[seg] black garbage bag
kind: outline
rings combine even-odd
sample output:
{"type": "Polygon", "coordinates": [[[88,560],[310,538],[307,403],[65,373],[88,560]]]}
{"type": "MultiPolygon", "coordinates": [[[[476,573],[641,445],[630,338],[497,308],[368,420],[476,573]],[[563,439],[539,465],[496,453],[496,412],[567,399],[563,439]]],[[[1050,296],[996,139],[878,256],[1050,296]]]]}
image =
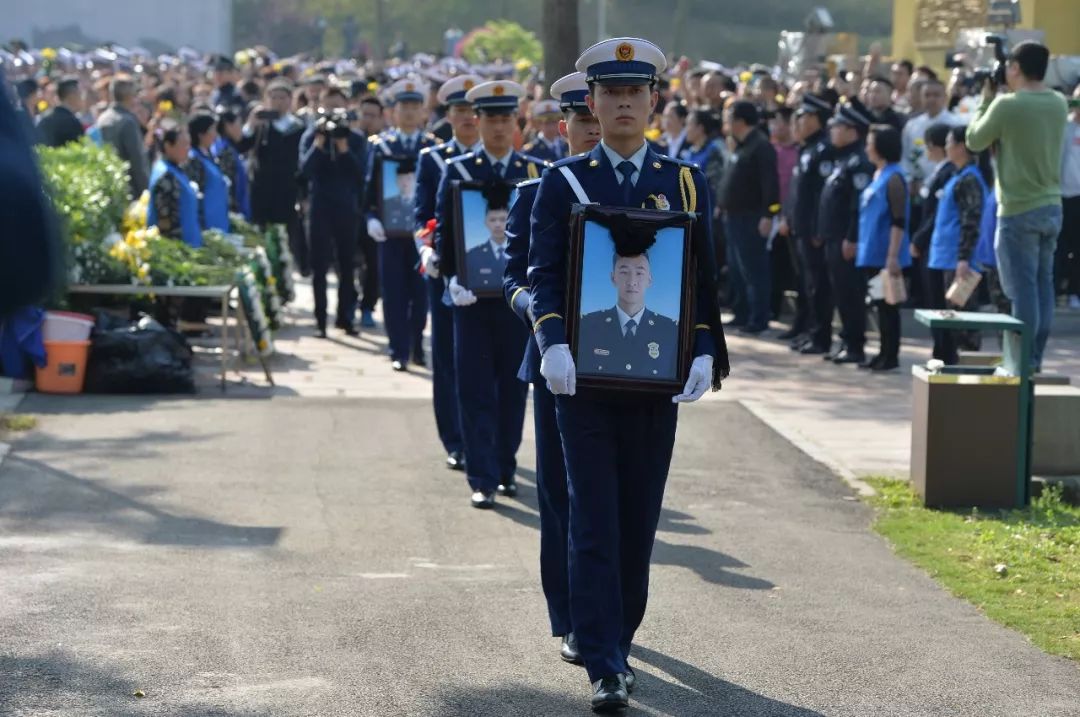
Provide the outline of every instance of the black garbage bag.
{"type": "Polygon", "coordinates": [[[145,315],[132,324],[105,314],[100,314],[92,335],[86,378],[85,391],[91,393],[117,393],[140,394],[163,393],[195,393],[194,373],[192,366],[193,352],[183,336],[145,315]]]}

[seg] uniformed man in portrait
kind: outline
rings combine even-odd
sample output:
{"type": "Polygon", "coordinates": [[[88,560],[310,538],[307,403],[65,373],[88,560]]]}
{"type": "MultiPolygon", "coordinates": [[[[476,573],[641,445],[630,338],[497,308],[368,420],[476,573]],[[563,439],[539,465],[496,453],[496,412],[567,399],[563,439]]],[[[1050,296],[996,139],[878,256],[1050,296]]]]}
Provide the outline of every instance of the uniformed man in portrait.
{"type": "Polygon", "coordinates": [[[484,223],[489,235],[486,241],[468,251],[465,258],[467,287],[472,291],[499,289],[502,285],[506,262],[506,226],[509,210],[509,185],[497,198],[490,194],[485,212],[484,223]]]}
{"type": "Polygon", "coordinates": [[[413,231],[414,218],[415,184],[416,173],[414,164],[410,162],[402,162],[397,164],[395,180],[396,184],[396,192],[386,197],[383,203],[383,226],[390,231],[413,231]]]}
{"type": "Polygon", "coordinates": [[[648,252],[627,257],[614,253],[610,279],[617,292],[616,304],[611,308],[583,315],[580,326],[577,359],[580,372],[623,377],[669,379],[675,377],[678,339],[677,321],[646,308],[646,291],[654,284],[648,252]]]}

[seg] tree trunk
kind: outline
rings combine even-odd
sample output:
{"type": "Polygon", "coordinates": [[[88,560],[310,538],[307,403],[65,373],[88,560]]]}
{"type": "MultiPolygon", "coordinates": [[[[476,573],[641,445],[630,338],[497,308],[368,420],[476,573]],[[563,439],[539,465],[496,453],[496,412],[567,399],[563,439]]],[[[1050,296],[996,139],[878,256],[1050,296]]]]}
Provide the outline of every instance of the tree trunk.
{"type": "Polygon", "coordinates": [[[581,51],[578,12],[578,0],[544,0],[542,12],[542,38],[544,54],[544,64],[545,80],[548,86],[560,77],[574,71],[574,64],[581,51]]]}

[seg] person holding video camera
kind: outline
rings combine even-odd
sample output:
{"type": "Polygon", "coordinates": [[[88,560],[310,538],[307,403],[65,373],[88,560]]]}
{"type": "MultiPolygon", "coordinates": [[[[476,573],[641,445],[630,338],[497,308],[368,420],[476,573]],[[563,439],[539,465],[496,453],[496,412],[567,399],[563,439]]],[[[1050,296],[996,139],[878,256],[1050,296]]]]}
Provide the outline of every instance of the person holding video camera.
{"type": "Polygon", "coordinates": [[[1049,49],[1038,42],[1026,41],[1015,46],[1005,55],[997,42],[999,61],[991,77],[984,82],[982,103],[967,131],[966,144],[977,153],[996,145],[998,220],[995,250],[1002,287],[1012,303],[1012,314],[1033,329],[1032,368],[1040,371],[1055,306],[1054,260],[1057,241],[1062,223],[1061,154],[1067,113],[1065,97],[1043,84],[1050,58],[1049,49]],[[997,94],[1003,84],[1012,92],[997,94]]]}
{"type": "Polygon", "coordinates": [[[310,236],[309,240],[318,337],[325,338],[327,321],[327,272],[335,256],[338,290],[335,326],[351,336],[357,335],[354,320],[357,298],[354,261],[359,227],[359,203],[363,192],[367,145],[367,139],[351,129],[350,123],[356,117],[346,110],[347,98],[340,88],[332,87],[322,96],[322,104],[313,123],[305,132],[300,143],[300,170],[309,184],[310,208],[310,236]]]}

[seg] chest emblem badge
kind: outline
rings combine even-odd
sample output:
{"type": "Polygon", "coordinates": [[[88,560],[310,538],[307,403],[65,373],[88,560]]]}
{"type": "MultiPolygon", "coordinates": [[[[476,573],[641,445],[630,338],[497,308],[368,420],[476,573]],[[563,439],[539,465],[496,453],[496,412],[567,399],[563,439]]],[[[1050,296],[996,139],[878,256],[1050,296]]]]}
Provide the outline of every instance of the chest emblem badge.
{"type": "Polygon", "coordinates": [[[659,349],[659,344],[655,342],[651,342],[647,345],[649,357],[653,359],[658,359],[660,354],[659,349]]]}

